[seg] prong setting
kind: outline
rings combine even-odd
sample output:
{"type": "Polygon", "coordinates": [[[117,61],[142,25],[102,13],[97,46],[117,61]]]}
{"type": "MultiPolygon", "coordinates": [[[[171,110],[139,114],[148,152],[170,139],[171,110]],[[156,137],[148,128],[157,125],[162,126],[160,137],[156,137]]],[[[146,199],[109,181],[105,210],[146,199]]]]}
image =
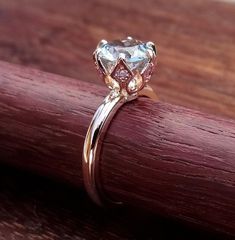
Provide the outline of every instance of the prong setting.
{"type": "Polygon", "coordinates": [[[98,57],[99,50],[98,48],[94,51],[93,55],[93,59],[95,63],[96,67],[98,71],[101,75],[106,75],[106,72],[104,66],[103,67],[102,63],[98,57]]]}
{"type": "Polygon", "coordinates": [[[156,48],[153,42],[144,43],[131,37],[127,37],[127,39],[121,41],[119,40],[111,42],[107,42],[106,40],[101,40],[97,47],[93,55],[93,58],[100,73],[102,74],[104,81],[110,89],[112,89],[116,91],[125,92],[129,95],[136,95],[140,90],[144,88],[147,83],[150,79],[153,72],[154,65],[156,57],[156,48]]]}
{"type": "Polygon", "coordinates": [[[146,43],[146,45],[150,51],[150,53],[152,57],[152,58],[156,58],[157,54],[157,52],[155,44],[152,42],[150,41],[146,43]]]}

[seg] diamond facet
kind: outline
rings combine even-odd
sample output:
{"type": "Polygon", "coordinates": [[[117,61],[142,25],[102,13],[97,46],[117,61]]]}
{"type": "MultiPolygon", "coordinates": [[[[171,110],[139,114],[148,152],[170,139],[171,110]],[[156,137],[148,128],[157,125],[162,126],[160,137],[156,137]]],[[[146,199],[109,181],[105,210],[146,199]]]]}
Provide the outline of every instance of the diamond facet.
{"type": "Polygon", "coordinates": [[[151,61],[151,55],[149,51],[149,47],[147,44],[131,38],[126,39],[121,41],[119,40],[111,42],[108,42],[100,47],[97,57],[101,62],[107,73],[110,74],[120,58],[122,58],[125,62],[130,70],[135,72],[136,71],[142,72],[147,64],[151,61]]]}
{"type": "Polygon", "coordinates": [[[107,86],[111,89],[121,92],[125,92],[130,95],[134,95],[139,91],[144,88],[151,77],[154,64],[156,56],[156,50],[155,45],[151,42],[142,42],[129,37],[124,40],[118,40],[110,42],[103,40],[99,43],[95,52],[93,56],[97,67],[99,71],[102,75],[107,86]]]}

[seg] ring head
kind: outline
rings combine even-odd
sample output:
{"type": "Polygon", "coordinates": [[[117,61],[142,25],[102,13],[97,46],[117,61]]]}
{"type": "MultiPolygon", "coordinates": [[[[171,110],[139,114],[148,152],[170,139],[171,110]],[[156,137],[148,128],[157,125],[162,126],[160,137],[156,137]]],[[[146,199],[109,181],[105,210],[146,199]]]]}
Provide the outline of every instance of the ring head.
{"type": "Polygon", "coordinates": [[[98,45],[94,53],[94,60],[96,64],[97,68],[101,74],[107,86],[111,89],[125,92],[129,95],[133,95],[137,93],[144,88],[144,87],[150,79],[152,75],[155,64],[156,56],[156,48],[153,42],[144,42],[128,37],[127,39],[108,42],[106,40],[102,40],[98,45]]]}

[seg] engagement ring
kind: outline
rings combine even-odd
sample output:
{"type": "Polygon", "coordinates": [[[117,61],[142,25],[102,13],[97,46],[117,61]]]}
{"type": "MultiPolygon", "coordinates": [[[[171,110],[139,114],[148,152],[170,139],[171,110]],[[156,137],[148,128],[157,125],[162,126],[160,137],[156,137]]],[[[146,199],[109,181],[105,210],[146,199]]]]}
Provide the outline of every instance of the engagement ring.
{"type": "Polygon", "coordinates": [[[100,179],[99,162],[101,146],[106,131],[113,117],[119,108],[125,103],[134,100],[139,96],[145,96],[156,99],[156,95],[148,83],[152,75],[156,60],[156,46],[151,42],[144,42],[128,37],[127,39],[108,42],[105,40],[100,41],[93,55],[96,66],[104,81],[110,90],[110,92],[96,111],[88,129],[85,139],[83,153],[83,173],[85,188],[92,199],[99,205],[104,205],[109,202],[117,203],[108,198],[104,192],[102,186],[100,179]]]}

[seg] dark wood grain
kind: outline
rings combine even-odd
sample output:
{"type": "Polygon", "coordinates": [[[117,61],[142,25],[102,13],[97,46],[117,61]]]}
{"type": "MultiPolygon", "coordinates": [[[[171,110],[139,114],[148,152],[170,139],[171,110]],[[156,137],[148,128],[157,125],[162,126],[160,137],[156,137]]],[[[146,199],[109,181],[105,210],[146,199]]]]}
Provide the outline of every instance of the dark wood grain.
{"type": "MultiPolygon", "coordinates": [[[[101,157],[101,174],[104,187],[106,191],[113,199],[122,201],[128,205],[149,210],[153,213],[169,216],[207,228],[217,230],[235,236],[235,160],[235,121],[226,120],[181,107],[161,102],[155,103],[148,99],[142,98],[124,106],[115,117],[106,136],[101,157]]],[[[88,126],[94,112],[108,90],[91,84],[38,71],[14,66],[7,63],[1,62],[0,67],[0,151],[1,161],[47,176],[67,182],[82,187],[81,160],[84,137],[88,126]]]]}
{"type": "Polygon", "coordinates": [[[24,171],[0,165],[0,240],[36,240],[40,239],[73,240],[107,239],[111,240],[128,239],[157,239],[161,240],[170,239],[176,239],[185,240],[190,239],[194,240],[203,239],[226,239],[223,235],[207,233],[183,224],[168,220],[153,214],[148,214],[130,208],[114,209],[106,211],[97,207],[89,200],[84,192],[70,186],[60,183],[53,182],[48,179],[35,176],[24,171]]]}
{"type": "MultiPolygon", "coordinates": [[[[104,0],[90,1],[74,0],[67,1],[63,0],[0,0],[0,59],[68,76],[89,82],[102,83],[98,79],[91,60],[91,54],[97,43],[102,38],[111,39],[123,37],[128,35],[156,42],[159,49],[158,70],[152,82],[161,99],[168,102],[235,119],[235,81],[234,48],[235,30],[234,26],[235,10],[235,5],[230,3],[208,0],[189,1],[185,0],[166,1],[162,0],[133,1],[129,0],[110,1],[104,0]]],[[[12,170],[7,171],[1,166],[0,180],[1,188],[0,212],[1,216],[0,220],[1,230],[0,238],[9,240],[36,239],[77,239],[81,238],[92,239],[120,239],[213,239],[216,237],[208,236],[204,233],[200,237],[192,229],[165,222],[159,226],[158,223],[162,223],[162,219],[150,221],[145,220],[137,222],[141,217],[133,217],[122,223],[122,219],[116,222],[112,221],[110,217],[88,205],[82,205],[87,199],[79,201],[80,197],[76,198],[83,211],[77,214],[76,204],[71,204],[70,200],[73,195],[64,188],[58,193],[56,189],[60,189],[62,185],[53,186],[47,190],[48,181],[41,185],[31,176],[22,181],[24,175],[12,170]],[[56,207],[52,207],[60,198],[61,202],[56,207]],[[31,183],[37,189],[25,187],[31,183]],[[40,193],[31,196],[30,192],[41,191],[40,193]],[[63,194],[68,195],[69,199],[63,200],[63,194]],[[135,222],[133,227],[129,226],[129,221],[135,222]],[[102,221],[102,216],[106,216],[108,221],[102,221]],[[38,223],[40,227],[34,228],[33,226],[38,223]],[[113,228],[105,228],[113,224],[113,228]],[[37,209],[36,213],[30,206],[37,209]],[[33,216],[34,221],[29,221],[33,216]],[[67,214],[63,215],[65,210],[67,214]]],[[[26,154],[15,145],[15,159],[26,154]]],[[[35,156],[37,149],[31,149],[32,153],[28,151],[27,163],[30,167],[30,155],[35,156]]],[[[41,136],[36,143],[41,143],[46,135],[46,129],[41,136]]],[[[30,136],[30,132],[22,135],[30,136]]],[[[56,159],[53,163],[57,168],[56,159]]],[[[53,146],[51,151],[57,147],[53,146]]]]}
{"type": "Polygon", "coordinates": [[[145,40],[152,40],[157,44],[159,56],[157,74],[153,83],[163,101],[220,115],[235,118],[235,54],[235,47],[234,43],[235,35],[235,4],[209,0],[199,0],[195,1],[181,0],[172,1],[158,0],[137,1],[125,0],[100,0],[96,1],[70,0],[69,4],[64,0],[7,0],[0,0],[0,7],[0,59],[33,67],[83,80],[102,84],[97,78],[96,72],[92,71],[93,65],[91,58],[92,53],[100,39],[110,39],[122,38],[130,35],[145,40]]]}

